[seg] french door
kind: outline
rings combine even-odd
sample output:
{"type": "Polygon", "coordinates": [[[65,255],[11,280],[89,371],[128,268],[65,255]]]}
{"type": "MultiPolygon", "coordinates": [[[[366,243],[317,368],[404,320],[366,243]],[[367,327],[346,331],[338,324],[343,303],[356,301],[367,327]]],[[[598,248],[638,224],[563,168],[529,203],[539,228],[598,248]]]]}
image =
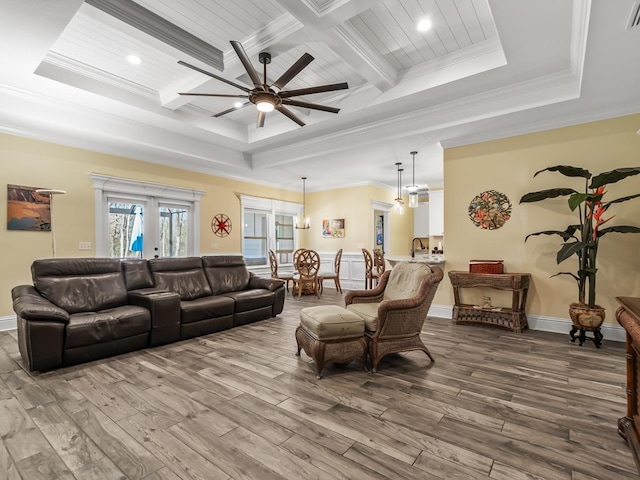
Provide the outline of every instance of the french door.
{"type": "Polygon", "coordinates": [[[96,192],[96,255],[116,258],[138,258],[183,257],[199,254],[199,225],[195,220],[199,215],[199,200],[204,192],[139,182],[127,181],[91,174],[96,192]],[[169,192],[169,196],[159,195],[169,192]]]}

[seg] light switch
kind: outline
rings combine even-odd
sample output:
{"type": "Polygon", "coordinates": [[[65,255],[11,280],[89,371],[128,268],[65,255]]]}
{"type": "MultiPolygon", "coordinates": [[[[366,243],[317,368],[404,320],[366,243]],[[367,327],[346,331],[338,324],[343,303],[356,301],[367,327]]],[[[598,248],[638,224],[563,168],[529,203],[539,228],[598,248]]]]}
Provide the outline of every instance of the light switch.
{"type": "Polygon", "coordinates": [[[92,243],[90,242],[79,242],[78,247],[79,250],[91,250],[92,248],[92,243]]]}

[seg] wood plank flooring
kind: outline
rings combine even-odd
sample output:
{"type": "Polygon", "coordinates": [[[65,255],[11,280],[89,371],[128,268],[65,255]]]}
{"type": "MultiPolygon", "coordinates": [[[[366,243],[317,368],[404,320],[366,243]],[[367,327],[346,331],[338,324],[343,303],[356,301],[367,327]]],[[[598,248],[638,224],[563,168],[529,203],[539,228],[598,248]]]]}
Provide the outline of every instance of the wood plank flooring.
{"type": "Polygon", "coordinates": [[[570,343],[568,336],[530,331],[518,334],[486,326],[453,326],[449,320],[428,318],[422,336],[437,360],[433,365],[421,351],[385,357],[376,374],[364,372],[360,363],[326,367],[322,380],[316,380],[312,361],[303,353],[297,358],[294,335],[300,308],[320,303],[343,305],[343,297],[327,287],[320,302],[310,295],[299,300],[287,295],[284,313],[276,318],[195,339],[42,374],[26,373],[18,352],[15,331],[0,333],[0,478],[29,479],[369,479],[622,480],[639,478],[632,456],[617,432],[617,419],[625,414],[625,364],[623,344],[605,341],[601,349],[570,343]]]}

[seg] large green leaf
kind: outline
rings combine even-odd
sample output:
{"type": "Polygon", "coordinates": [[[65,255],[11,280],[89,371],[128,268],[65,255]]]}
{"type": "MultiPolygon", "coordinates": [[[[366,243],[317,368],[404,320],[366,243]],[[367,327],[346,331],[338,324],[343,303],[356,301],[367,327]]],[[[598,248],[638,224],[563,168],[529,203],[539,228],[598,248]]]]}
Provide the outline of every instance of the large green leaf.
{"type": "Polygon", "coordinates": [[[543,235],[557,235],[561,237],[566,241],[572,238],[573,234],[575,230],[569,231],[561,231],[550,230],[546,231],[542,231],[530,234],[525,237],[525,243],[529,237],[543,235]]]}
{"type": "Polygon", "coordinates": [[[562,245],[561,249],[557,252],[557,263],[559,264],[563,261],[587,247],[589,243],[583,242],[569,242],[571,243],[566,243],[562,245]]]}
{"type": "Polygon", "coordinates": [[[546,171],[556,171],[566,176],[571,177],[580,177],[588,179],[593,175],[587,170],[579,167],[568,166],[564,165],[559,165],[557,166],[550,167],[537,171],[534,175],[534,177],[540,173],[546,171]]]}
{"type": "Polygon", "coordinates": [[[597,237],[599,238],[603,236],[608,233],[640,233],[640,227],[632,226],[613,226],[602,229],[597,230],[597,237]]]}
{"type": "Polygon", "coordinates": [[[566,196],[571,195],[578,192],[576,190],[569,188],[554,188],[536,192],[532,192],[524,195],[520,200],[520,203],[537,202],[545,199],[554,198],[561,196],[566,196]]]}
{"type": "Polygon", "coordinates": [[[594,176],[591,182],[590,188],[597,188],[604,185],[615,183],[627,177],[636,175],[640,174],[640,167],[628,167],[624,168],[620,168],[598,174],[599,175],[594,176]]]}
{"type": "Polygon", "coordinates": [[[612,204],[624,202],[634,198],[640,197],[640,194],[635,194],[629,196],[623,197],[607,202],[603,202],[604,206],[608,207],[612,204]]]}
{"type": "Polygon", "coordinates": [[[576,193],[571,195],[568,201],[569,206],[572,212],[584,202],[588,200],[594,202],[600,201],[603,195],[602,194],[584,193],[576,193]]]}

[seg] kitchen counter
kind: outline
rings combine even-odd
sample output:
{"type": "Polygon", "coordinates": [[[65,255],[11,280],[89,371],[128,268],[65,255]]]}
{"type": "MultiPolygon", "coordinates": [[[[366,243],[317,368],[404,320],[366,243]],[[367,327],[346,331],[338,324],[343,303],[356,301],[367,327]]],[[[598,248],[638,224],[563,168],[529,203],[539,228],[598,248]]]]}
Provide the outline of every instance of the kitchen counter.
{"type": "Polygon", "coordinates": [[[445,263],[445,259],[443,254],[416,254],[414,258],[409,255],[403,256],[389,256],[384,258],[390,263],[392,267],[397,263],[402,262],[419,263],[423,263],[435,265],[441,265],[445,263]]]}

